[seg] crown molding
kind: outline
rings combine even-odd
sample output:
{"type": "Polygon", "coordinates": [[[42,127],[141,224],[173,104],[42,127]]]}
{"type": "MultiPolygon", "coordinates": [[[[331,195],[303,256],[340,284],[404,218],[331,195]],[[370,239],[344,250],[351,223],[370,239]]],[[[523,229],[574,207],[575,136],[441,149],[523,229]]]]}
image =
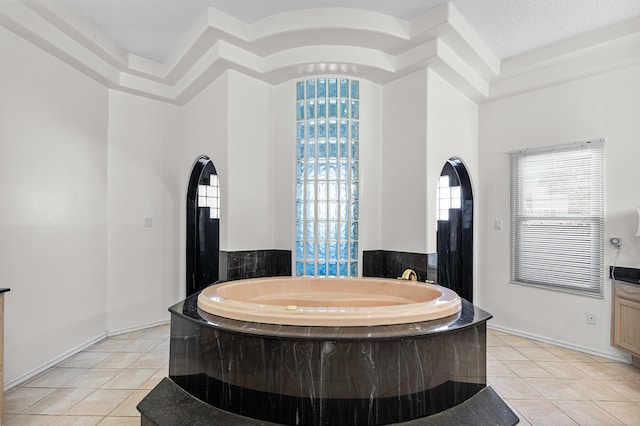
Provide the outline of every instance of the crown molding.
{"type": "Polygon", "coordinates": [[[380,83],[385,83],[408,74],[421,67],[431,66],[441,70],[456,85],[463,84],[465,93],[479,100],[487,95],[484,78],[497,75],[499,62],[451,5],[442,5],[411,22],[375,12],[341,8],[332,8],[296,11],[267,17],[250,25],[211,7],[196,21],[177,46],[164,65],[126,52],[107,37],[93,24],[61,0],[25,0],[0,3],[0,24],[108,87],[176,104],[183,105],[227,69],[233,69],[272,84],[307,75],[328,72],[356,76],[380,83]]]}
{"type": "Polygon", "coordinates": [[[492,83],[488,100],[496,100],[592,76],[635,65],[640,64],[640,33],[617,40],[608,42],[596,48],[580,50],[558,57],[552,57],[532,66],[532,70],[513,68],[511,73],[492,83]]]}
{"type": "Polygon", "coordinates": [[[640,34],[640,16],[626,21],[563,40],[514,56],[503,61],[501,77],[507,78],[535,71],[553,65],[580,57],[592,55],[622,44],[628,44],[631,38],[640,34]]]}
{"type": "Polygon", "coordinates": [[[84,46],[77,40],[61,31],[43,16],[35,12],[24,3],[11,1],[12,2],[0,2],[0,25],[11,31],[89,76],[106,85],[111,86],[117,81],[119,72],[118,68],[106,61],[84,46]]]}
{"type": "Polygon", "coordinates": [[[551,44],[503,60],[499,78],[492,82],[490,90],[489,100],[494,100],[552,86],[634,65],[640,63],[640,16],[619,23],[551,44]]]}
{"type": "Polygon", "coordinates": [[[383,84],[425,67],[431,68],[477,103],[498,99],[638,63],[640,59],[640,17],[500,61],[450,3],[445,3],[410,21],[371,11],[342,8],[325,8],[282,13],[248,24],[213,8],[208,8],[183,37],[165,63],[159,63],[129,53],[112,41],[96,26],[61,0],[23,0],[19,1],[0,1],[0,25],[22,37],[107,87],[183,106],[227,69],[236,70],[271,84],[275,84],[309,75],[332,73],[363,78],[383,84]]]}

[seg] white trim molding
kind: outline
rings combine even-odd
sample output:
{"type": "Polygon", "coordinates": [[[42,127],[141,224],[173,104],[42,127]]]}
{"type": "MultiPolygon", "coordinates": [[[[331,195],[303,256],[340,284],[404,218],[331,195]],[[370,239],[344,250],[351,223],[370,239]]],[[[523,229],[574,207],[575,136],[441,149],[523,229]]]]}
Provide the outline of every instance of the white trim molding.
{"type": "Polygon", "coordinates": [[[421,68],[431,68],[477,103],[501,98],[640,63],[640,17],[552,44],[500,61],[451,3],[445,3],[410,21],[371,11],[343,8],[326,8],[286,12],[248,24],[211,7],[206,10],[183,37],[165,63],[158,63],[129,53],[112,41],[95,25],[62,0],[0,1],[0,25],[27,40],[108,87],[173,104],[184,105],[225,71],[232,69],[272,84],[313,75],[329,73],[364,79],[383,84],[405,76],[421,68]]]}
{"type": "Polygon", "coordinates": [[[145,324],[133,327],[107,331],[98,335],[91,339],[69,350],[45,363],[23,374],[4,384],[4,392],[25,382],[50,368],[55,366],[71,358],[77,354],[106,339],[106,338],[130,332],[147,329],[162,325],[168,324],[170,321],[166,319],[145,324]]]}
{"type": "Polygon", "coordinates": [[[606,352],[597,351],[590,348],[572,344],[562,341],[524,332],[506,327],[498,326],[492,324],[487,326],[488,329],[504,332],[513,335],[550,344],[556,346],[569,349],[588,354],[612,360],[629,364],[631,363],[631,357],[627,355],[622,355],[606,352]]]}
{"type": "Polygon", "coordinates": [[[170,319],[164,319],[166,320],[161,320],[143,324],[141,325],[130,327],[112,330],[106,332],[106,337],[111,337],[127,333],[151,328],[163,325],[170,324],[170,319]]]}
{"type": "Polygon", "coordinates": [[[9,381],[4,383],[4,392],[34,377],[52,367],[72,357],[82,351],[102,341],[107,337],[107,333],[102,333],[87,341],[75,347],[29,371],[9,381]]]}
{"type": "Polygon", "coordinates": [[[500,62],[451,4],[443,4],[411,22],[376,12],[341,8],[327,8],[289,12],[248,24],[213,8],[208,8],[183,38],[165,65],[130,54],[110,40],[101,30],[61,0],[24,0],[0,3],[0,25],[29,41],[108,87],[183,106],[212,81],[227,70],[233,69],[272,84],[323,72],[336,73],[385,83],[409,74],[419,68],[434,66],[455,84],[464,82],[463,91],[478,102],[488,95],[487,78],[497,77],[500,62]]]}

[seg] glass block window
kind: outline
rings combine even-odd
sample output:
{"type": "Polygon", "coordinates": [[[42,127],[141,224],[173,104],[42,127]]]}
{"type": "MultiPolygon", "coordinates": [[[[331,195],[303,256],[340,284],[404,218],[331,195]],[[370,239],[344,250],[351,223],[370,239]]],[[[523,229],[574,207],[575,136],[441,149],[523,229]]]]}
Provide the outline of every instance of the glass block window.
{"type": "Polygon", "coordinates": [[[296,124],[297,130],[296,153],[296,275],[339,277],[358,276],[359,130],[359,81],[339,78],[320,78],[296,82],[296,124]]]}
{"type": "Polygon", "coordinates": [[[209,174],[209,184],[202,185],[198,185],[198,208],[209,208],[210,219],[220,219],[220,194],[218,178],[217,174],[209,174]]]}
{"type": "Polygon", "coordinates": [[[449,219],[449,209],[453,208],[457,209],[461,208],[461,191],[459,185],[453,186],[450,185],[450,177],[447,175],[440,175],[438,185],[436,202],[437,220],[448,221],[449,219]]]}

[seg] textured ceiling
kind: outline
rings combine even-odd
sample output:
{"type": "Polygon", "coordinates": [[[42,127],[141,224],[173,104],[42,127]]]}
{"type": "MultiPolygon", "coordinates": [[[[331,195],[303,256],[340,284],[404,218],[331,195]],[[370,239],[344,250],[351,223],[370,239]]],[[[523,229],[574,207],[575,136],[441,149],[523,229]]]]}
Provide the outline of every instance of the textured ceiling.
{"type": "MultiPolygon", "coordinates": [[[[414,19],[430,9],[445,2],[444,0],[65,0],[73,7],[92,21],[117,43],[131,53],[163,63],[180,39],[207,7],[211,6],[248,23],[282,12],[321,7],[346,7],[376,11],[407,20],[414,19]]],[[[501,59],[563,39],[640,15],[640,0],[451,0],[453,4],[490,48],[501,59]]]]}

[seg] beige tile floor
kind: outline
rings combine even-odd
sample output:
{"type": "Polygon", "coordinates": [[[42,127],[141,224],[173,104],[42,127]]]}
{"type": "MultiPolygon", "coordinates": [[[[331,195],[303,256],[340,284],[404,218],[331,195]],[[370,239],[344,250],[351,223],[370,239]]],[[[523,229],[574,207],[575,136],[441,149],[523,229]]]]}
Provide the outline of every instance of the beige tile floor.
{"type": "Polygon", "coordinates": [[[487,370],[488,382],[509,405],[520,418],[520,425],[640,425],[640,369],[626,364],[489,329],[487,340],[488,352],[487,370]]]}
{"type": "MultiPolygon", "coordinates": [[[[505,400],[520,418],[522,425],[640,425],[640,369],[621,363],[493,330],[488,331],[488,382],[505,400]]],[[[164,325],[108,338],[26,382],[6,392],[2,425],[139,425],[141,420],[135,406],[168,372],[169,325],[164,325]]]]}
{"type": "Polygon", "coordinates": [[[139,401],[164,377],[168,376],[169,336],[169,324],[111,337],[36,376],[28,381],[6,392],[2,425],[76,425],[80,426],[101,425],[140,425],[140,417],[136,407],[139,401]]]}

